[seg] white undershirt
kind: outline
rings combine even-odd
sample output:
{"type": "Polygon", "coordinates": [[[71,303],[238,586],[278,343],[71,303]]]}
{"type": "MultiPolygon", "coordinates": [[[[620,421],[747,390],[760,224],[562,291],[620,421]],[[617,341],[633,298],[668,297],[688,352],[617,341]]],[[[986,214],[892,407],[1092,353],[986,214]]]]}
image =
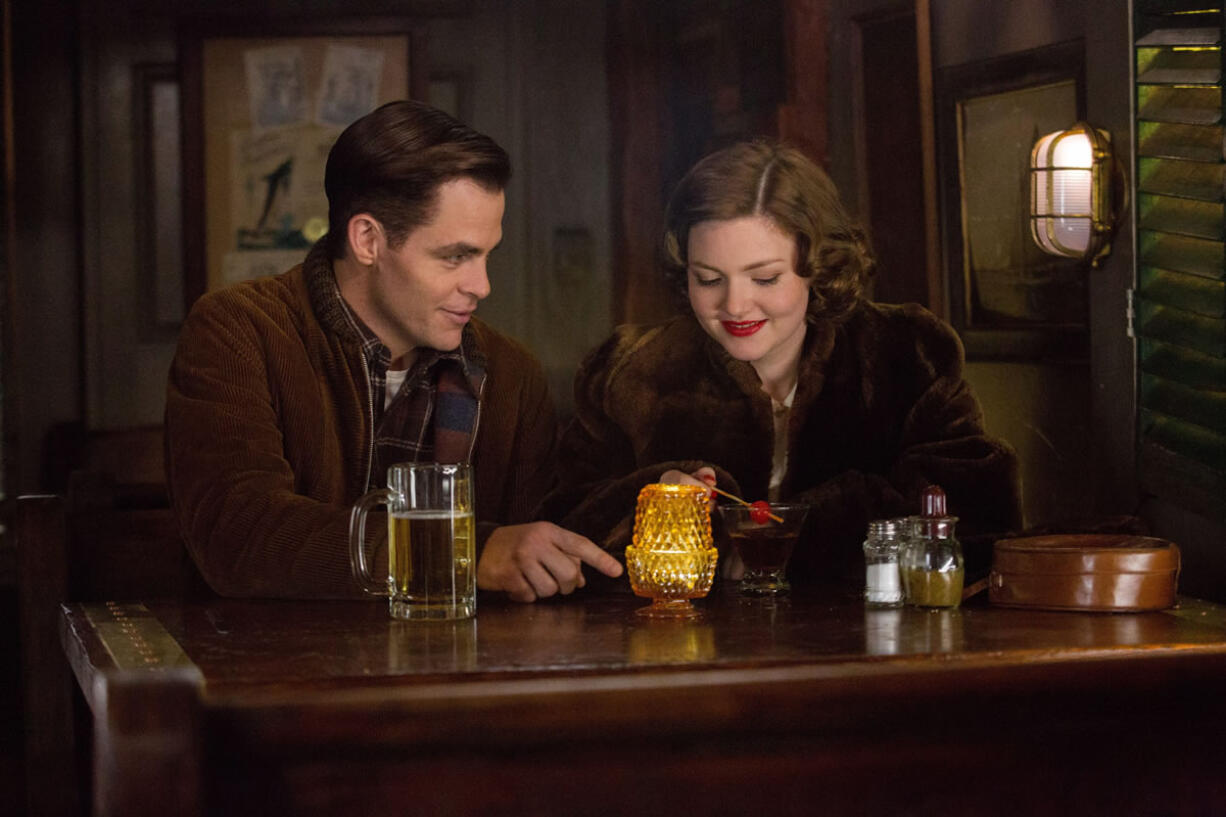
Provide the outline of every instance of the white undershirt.
{"type": "Polygon", "coordinates": [[[386,386],[385,387],[385,411],[389,408],[402,386],[407,377],[408,369],[394,370],[389,369],[385,373],[386,386]]]}
{"type": "Polygon", "coordinates": [[[794,384],[791,390],[782,402],[771,399],[773,413],[774,435],[774,444],[771,474],[768,489],[768,502],[778,502],[780,487],[787,469],[788,451],[788,429],[790,412],[796,392],[798,384],[794,384]]]}

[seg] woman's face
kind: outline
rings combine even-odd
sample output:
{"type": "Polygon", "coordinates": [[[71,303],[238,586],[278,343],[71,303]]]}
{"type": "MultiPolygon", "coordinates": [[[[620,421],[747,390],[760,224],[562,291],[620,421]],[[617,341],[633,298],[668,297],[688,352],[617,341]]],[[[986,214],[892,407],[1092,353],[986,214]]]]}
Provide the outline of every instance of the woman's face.
{"type": "Polygon", "coordinates": [[[688,294],[693,311],[706,332],[734,358],[751,363],[764,379],[769,371],[775,377],[798,359],[804,336],[809,291],[808,280],[796,274],[796,241],[767,217],[762,215],[700,222],[690,229],[688,241],[688,294]]]}

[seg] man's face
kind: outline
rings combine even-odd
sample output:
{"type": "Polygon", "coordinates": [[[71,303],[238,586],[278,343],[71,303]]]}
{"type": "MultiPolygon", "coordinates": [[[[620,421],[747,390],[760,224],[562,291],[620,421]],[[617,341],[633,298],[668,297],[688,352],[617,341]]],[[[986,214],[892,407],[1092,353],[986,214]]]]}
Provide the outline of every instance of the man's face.
{"type": "Polygon", "coordinates": [[[370,280],[371,307],[376,314],[371,327],[396,356],[420,347],[448,351],[459,347],[463,329],[480,300],[491,292],[486,268],[489,254],[501,240],[505,197],[501,191],[491,192],[466,177],[444,183],[439,189],[435,216],[431,222],[413,229],[399,247],[393,248],[381,241],[370,280]]]}

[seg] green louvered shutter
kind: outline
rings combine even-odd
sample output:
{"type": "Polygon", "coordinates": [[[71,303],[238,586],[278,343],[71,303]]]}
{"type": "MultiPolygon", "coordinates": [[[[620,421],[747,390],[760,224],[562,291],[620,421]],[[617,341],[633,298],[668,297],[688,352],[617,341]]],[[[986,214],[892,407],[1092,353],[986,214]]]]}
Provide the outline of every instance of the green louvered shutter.
{"type": "Polygon", "coordinates": [[[1144,490],[1211,516],[1223,516],[1226,500],[1226,208],[1226,144],[1223,116],[1223,13],[1221,4],[1137,0],[1135,6],[1136,108],[1136,157],[1137,279],[1133,302],[1138,368],[1139,473],[1144,490]]]}

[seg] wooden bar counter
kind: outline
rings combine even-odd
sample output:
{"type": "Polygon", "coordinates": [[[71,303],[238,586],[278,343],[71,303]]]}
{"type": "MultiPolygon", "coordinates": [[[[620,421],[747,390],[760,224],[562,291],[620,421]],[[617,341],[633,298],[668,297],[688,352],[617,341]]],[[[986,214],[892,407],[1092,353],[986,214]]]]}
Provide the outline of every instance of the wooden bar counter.
{"type": "Polygon", "coordinates": [[[1111,814],[1226,814],[1226,607],[1186,598],[1170,611],[1132,615],[996,609],[983,601],[950,611],[868,610],[860,601],[798,596],[780,602],[741,599],[727,586],[696,603],[702,618],[681,622],[648,621],[634,614],[646,601],[630,596],[582,596],[524,606],[482,597],[477,619],[450,624],[391,621],[383,603],[244,601],[64,606],[61,631],[64,648],[94,717],[94,812],[105,814],[612,814],[1111,814]]]}

